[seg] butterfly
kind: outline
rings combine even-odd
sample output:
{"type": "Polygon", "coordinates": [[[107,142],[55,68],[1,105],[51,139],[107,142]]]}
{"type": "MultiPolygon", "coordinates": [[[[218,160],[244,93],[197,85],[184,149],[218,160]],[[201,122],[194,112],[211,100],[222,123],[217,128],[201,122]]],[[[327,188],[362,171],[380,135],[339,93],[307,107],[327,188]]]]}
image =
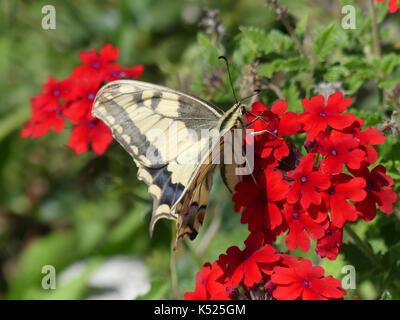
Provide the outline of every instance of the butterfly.
{"type": "MultiPolygon", "coordinates": [[[[177,239],[188,237],[192,240],[197,236],[200,227],[203,223],[214,174],[221,152],[227,147],[226,136],[231,135],[235,129],[244,131],[247,125],[246,116],[247,106],[237,101],[226,113],[212,104],[192,95],[159,85],[133,80],[117,80],[107,84],[100,89],[93,103],[92,114],[104,122],[111,130],[113,136],[132,157],[138,168],[138,179],[145,182],[153,199],[153,208],[150,226],[150,234],[152,235],[155,223],[162,218],[175,220],[177,224],[177,239]],[[200,134],[206,131],[215,133],[204,137],[200,134]],[[174,144],[178,145],[174,148],[165,148],[174,144]],[[187,161],[181,161],[184,155],[187,161]]],[[[235,185],[242,179],[235,170],[244,164],[236,162],[234,155],[230,164],[220,160],[220,171],[223,181],[230,191],[234,192],[235,185]]],[[[233,150],[233,143],[228,147],[233,150]]]]}

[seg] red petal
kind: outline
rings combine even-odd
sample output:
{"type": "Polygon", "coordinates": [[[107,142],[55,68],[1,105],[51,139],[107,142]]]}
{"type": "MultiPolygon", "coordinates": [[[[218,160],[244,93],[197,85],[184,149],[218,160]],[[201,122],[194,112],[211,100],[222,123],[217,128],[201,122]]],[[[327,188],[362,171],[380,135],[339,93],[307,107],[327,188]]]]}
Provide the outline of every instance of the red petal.
{"type": "Polygon", "coordinates": [[[327,123],[333,128],[338,129],[343,129],[351,125],[355,120],[355,119],[354,115],[350,113],[345,113],[347,114],[337,114],[327,115],[326,118],[327,123]]]}
{"type": "Polygon", "coordinates": [[[327,126],[327,123],[326,118],[318,116],[320,117],[314,117],[314,123],[311,128],[307,135],[307,140],[313,140],[320,132],[325,130],[327,126]]]}
{"type": "Polygon", "coordinates": [[[300,297],[304,288],[300,283],[296,282],[288,286],[277,286],[273,292],[273,297],[278,300],[294,300],[300,297]]]}
{"type": "Polygon", "coordinates": [[[312,288],[323,296],[327,298],[336,298],[334,299],[342,298],[344,293],[341,288],[341,281],[330,276],[320,279],[316,279],[311,282],[312,288]]]}
{"type": "Polygon", "coordinates": [[[279,117],[282,116],[287,109],[288,105],[287,101],[283,100],[280,100],[276,102],[271,106],[271,111],[275,114],[279,116],[279,117]]]}
{"type": "Polygon", "coordinates": [[[300,130],[300,125],[298,117],[295,113],[292,112],[288,112],[283,115],[280,120],[279,127],[278,131],[281,136],[288,136],[292,135],[296,133],[300,130]]]}
{"type": "Polygon", "coordinates": [[[323,95],[318,95],[320,96],[315,96],[310,99],[312,100],[304,99],[303,99],[302,103],[304,108],[311,113],[320,115],[319,114],[324,110],[325,104],[325,100],[323,95]]]}
{"type": "Polygon", "coordinates": [[[337,227],[341,229],[346,222],[347,221],[356,221],[358,216],[358,214],[353,205],[345,200],[343,197],[339,196],[333,196],[335,197],[331,197],[331,217],[332,223],[337,227]]]}
{"type": "Polygon", "coordinates": [[[100,55],[103,61],[107,63],[109,63],[116,60],[118,58],[119,54],[119,49],[114,47],[109,43],[107,43],[100,51],[100,55]]]}
{"type": "Polygon", "coordinates": [[[329,156],[327,157],[321,161],[321,168],[324,173],[329,174],[338,174],[342,172],[343,168],[343,164],[337,156],[329,156]]]}
{"type": "Polygon", "coordinates": [[[287,285],[292,283],[301,281],[301,279],[291,268],[275,267],[273,270],[273,275],[272,273],[271,279],[274,283],[279,284],[287,285]]]}
{"type": "Polygon", "coordinates": [[[391,214],[393,213],[393,204],[397,202],[398,201],[398,197],[394,190],[391,188],[386,188],[379,192],[374,194],[379,198],[378,203],[379,207],[384,213],[391,214]]]}
{"type": "Polygon", "coordinates": [[[357,177],[346,183],[336,185],[335,192],[341,194],[344,198],[349,199],[353,201],[362,201],[366,196],[366,192],[362,189],[366,186],[366,182],[364,178],[357,177]]]}
{"type": "Polygon", "coordinates": [[[320,295],[312,289],[308,288],[304,288],[302,296],[303,301],[304,300],[327,300],[327,298],[325,298],[320,295]]]}

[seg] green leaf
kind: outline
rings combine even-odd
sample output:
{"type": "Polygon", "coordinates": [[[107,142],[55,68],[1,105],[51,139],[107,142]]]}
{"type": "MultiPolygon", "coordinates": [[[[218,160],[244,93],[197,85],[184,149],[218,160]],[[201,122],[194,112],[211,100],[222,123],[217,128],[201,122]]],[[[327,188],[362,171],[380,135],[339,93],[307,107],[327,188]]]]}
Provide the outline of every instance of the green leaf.
{"type": "Polygon", "coordinates": [[[305,32],[307,27],[308,21],[308,15],[304,15],[301,20],[297,23],[295,30],[295,32],[298,36],[302,36],[305,32]]]}
{"type": "Polygon", "coordinates": [[[276,64],[274,63],[263,63],[265,64],[261,64],[260,67],[259,75],[263,76],[267,78],[272,78],[273,75],[276,70],[276,64]]]}
{"type": "Polygon", "coordinates": [[[5,117],[0,120],[0,141],[6,137],[9,134],[15,130],[24,128],[23,127],[23,123],[29,118],[30,109],[26,107],[16,107],[16,111],[12,113],[5,117]]]}
{"type": "Polygon", "coordinates": [[[334,66],[329,69],[328,70],[325,75],[325,79],[329,82],[336,82],[340,80],[345,77],[348,77],[350,74],[350,72],[346,67],[342,66],[334,66]]]}
{"type": "Polygon", "coordinates": [[[300,97],[300,93],[299,93],[295,84],[291,83],[288,87],[283,90],[284,96],[288,103],[288,110],[294,112],[301,112],[302,110],[302,105],[300,97]]]}
{"type": "Polygon", "coordinates": [[[108,235],[106,244],[112,246],[125,241],[132,237],[136,232],[144,226],[144,220],[141,214],[141,212],[145,211],[147,207],[141,204],[137,203],[134,208],[134,209],[127,213],[119,223],[111,229],[108,235]]]}
{"type": "Polygon", "coordinates": [[[396,87],[399,82],[395,80],[391,81],[382,81],[378,83],[378,87],[382,89],[392,89],[396,87]]]}
{"type": "Polygon", "coordinates": [[[320,29],[317,33],[312,49],[314,54],[318,56],[320,58],[326,58],[331,52],[334,44],[334,40],[336,29],[336,24],[331,24],[331,25],[324,29],[320,29]]]}
{"type": "Polygon", "coordinates": [[[383,22],[385,18],[388,14],[388,9],[386,1],[383,3],[376,3],[376,11],[377,23],[379,24],[383,22]]]}
{"type": "Polygon", "coordinates": [[[224,54],[224,51],[221,45],[213,42],[210,36],[207,35],[203,33],[199,33],[197,38],[200,51],[202,55],[211,66],[221,66],[221,64],[219,60],[218,61],[218,57],[224,54]]]}
{"type": "Polygon", "coordinates": [[[241,27],[240,29],[246,39],[247,38],[249,41],[249,45],[251,49],[252,50],[256,52],[262,52],[266,54],[273,52],[274,48],[274,43],[271,42],[268,35],[266,34],[264,30],[258,28],[252,27],[241,27]]]}
{"type": "Polygon", "coordinates": [[[400,66],[400,57],[397,55],[392,53],[382,57],[378,64],[380,72],[381,72],[383,77],[389,76],[393,72],[396,67],[400,66]]]}
{"type": "Polygon", "coordinates": [[[302,56],[298,57],[285,59],[277,59],[270,63],[261,64],[259,74],[264,77],[271,78],[275,72],[279,71],[290,72],[304,70],[308,68],[307,59],[302,56]]]}

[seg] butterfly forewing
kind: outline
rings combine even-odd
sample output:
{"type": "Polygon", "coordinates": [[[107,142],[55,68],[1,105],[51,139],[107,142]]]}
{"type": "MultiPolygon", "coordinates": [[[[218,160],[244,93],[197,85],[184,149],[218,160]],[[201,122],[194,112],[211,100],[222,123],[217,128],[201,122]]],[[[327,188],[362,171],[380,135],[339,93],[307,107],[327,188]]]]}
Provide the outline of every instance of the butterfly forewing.
{"type": "Polygon", "coordinates": [[[93,107],[93,115],[99,118],[109,126],[115,139],[120,143],[133,158],[138,168],[138,178],[146,183],[153,198],[153,212],[150,230],[152,230],[156,221],[161,218],[177,219],[180,239],[186,235],[194,239],[203,218],[211,186],[210,182],[215,166],[211,164],[205,164],[206,160],[210,160],[211,151],[219,147],[219,135],[202,135],[202,130],[211,131],[216,129],[223,112],[216,107],[196,97],[164,87],[138,81],[122,80],[110,83],[102,88],[96,97],[93,107]]]}

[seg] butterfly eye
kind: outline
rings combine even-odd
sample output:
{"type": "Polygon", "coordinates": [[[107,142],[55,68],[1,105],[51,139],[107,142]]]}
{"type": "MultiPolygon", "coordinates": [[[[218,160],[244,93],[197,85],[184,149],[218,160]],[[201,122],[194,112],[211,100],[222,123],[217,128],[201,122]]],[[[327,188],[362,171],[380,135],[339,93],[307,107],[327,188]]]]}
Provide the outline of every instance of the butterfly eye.
{"type": "Polygon", "coordinates": [[[241,106],[240,109],[240,111],[242,115],[246,114],[247,110],[246,110],[245,106],[241,106]]]}

